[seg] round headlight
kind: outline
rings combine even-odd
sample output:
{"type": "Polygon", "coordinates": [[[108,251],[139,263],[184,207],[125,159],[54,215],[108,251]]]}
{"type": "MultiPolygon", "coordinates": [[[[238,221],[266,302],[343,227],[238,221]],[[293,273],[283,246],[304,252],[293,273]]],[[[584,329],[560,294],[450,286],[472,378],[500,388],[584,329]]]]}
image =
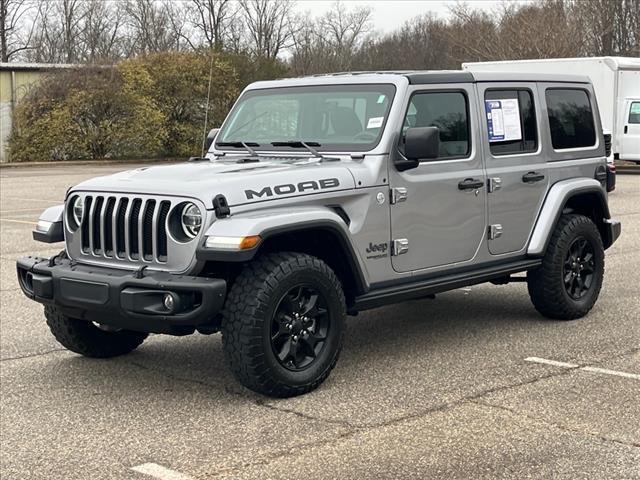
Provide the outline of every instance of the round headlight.
{"type": "Polygon", "coordinates": [[[198,234],[202,225],[202,215],[199,208],[194,203],[188,203],[182,208],[181,219],[182,228],[186,236],[194,239],[198,234]]]}
{"type": "Polygon", "coordinates": [[[77,226],[81,226],[84,210],[84,203],[83,198],[78,196],[74,199],[72,207],[72,212],[73,218],[77,225],[77,226]]]}

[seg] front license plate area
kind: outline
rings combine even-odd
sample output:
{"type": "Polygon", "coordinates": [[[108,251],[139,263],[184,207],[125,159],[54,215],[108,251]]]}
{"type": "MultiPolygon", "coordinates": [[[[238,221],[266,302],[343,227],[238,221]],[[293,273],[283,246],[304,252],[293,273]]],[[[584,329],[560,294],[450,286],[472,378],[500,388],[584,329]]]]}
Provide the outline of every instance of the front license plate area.
{"type": "Polygon", "coordinates": [[[59,284],[60,292],[60,296],[68,302],[102,305],[106,304],[109,299],[109,285],[105,283],[93,282],[79,280],[66,278],[61,278],[59,284]]]}

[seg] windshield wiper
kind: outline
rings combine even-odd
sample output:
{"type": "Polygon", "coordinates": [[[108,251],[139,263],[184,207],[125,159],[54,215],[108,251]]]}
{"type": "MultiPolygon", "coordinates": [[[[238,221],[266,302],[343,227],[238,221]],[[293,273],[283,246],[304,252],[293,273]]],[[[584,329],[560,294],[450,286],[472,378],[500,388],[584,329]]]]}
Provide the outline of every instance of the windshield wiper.
{"type": "Polygon", "coordinates": [[[253,157],[258,158],[258,153],[251,147],[259,147],[260,145],[254,142],[232,141],[228,141],[226,142],[216,142],[216,146],[226,147],[243,148],[253,157]]]}
{"type": "Polygon", "coordinates": [[[306,142],[299,140],[293,140],[289,141],[282,141],[272,142],[271,145],[275,147],[305,148],[315,157],[324,160],[338,160],[337,158],[327,157],[324,156],[317,150],[313,147],[319,147],[322,145],[320,143],[313,141],[306,142]]]}

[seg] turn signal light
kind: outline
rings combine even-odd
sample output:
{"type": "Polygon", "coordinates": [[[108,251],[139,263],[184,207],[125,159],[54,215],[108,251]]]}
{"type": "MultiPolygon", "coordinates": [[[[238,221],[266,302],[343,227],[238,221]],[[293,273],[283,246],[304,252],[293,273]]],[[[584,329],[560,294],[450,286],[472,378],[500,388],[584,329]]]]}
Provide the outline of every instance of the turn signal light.
{"type": "Polygon", "coordinates": [[[253,236],[235,237],[209,236],[205,242],[205,248],[228,250],[245,250],[253,248],[259,244],[261,240],[260,235],[251,235],[253,236]]]}

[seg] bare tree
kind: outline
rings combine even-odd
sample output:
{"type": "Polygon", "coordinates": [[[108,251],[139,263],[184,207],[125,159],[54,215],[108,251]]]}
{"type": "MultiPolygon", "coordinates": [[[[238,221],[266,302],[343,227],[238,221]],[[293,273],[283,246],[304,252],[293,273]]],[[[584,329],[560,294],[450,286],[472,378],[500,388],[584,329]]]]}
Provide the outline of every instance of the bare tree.
{"type": "Polygon", "coordinates": [[[246,31],[249,51],[254,55],[271,59],[275,59],[284,47],[289,45],[292,32],[289,25],[294,3],[290,0],[240,0],[239,4],[245,16],[244,24],[246,31]]]}
{"type": "Polygon", "coordinates": [[[35,31],[33,37],[33,49],[28,56],[29,60],[39,62],[63,62],[72,63],[81,60],[80,50],[81,46],[80,38],[84,27],[83,22],[85,14],[84,5],[80,0],[52,0],[48,1],[39,1],[38,6],[38,20],[35,25],[35,31]]]}
{"type": "Polygon", "coordinates": [[[8,62],[16,55],[31,48],[31,40],[34,32],[33,21],[29,22],[26,21],[28,16],[37,10],[34,7],[34,3],[29,0],[0,0],[0,62],[8,62]]]}
{"type": "MultiPolygon", "coordinates": [[[[371,29],[371,8],[355,8],[350,10],[345,7],[344,3],[336,1],[328,12],[318,19],[313,19],[306,16],[301,16],[291,23],[292,55],[290,62],[291,66],[296,73],[300,74],[347,70],[360,63],[359,57],[371,29]]],[[[373,46],[374,42],[370,42],[369,46],[373,46]]]]}
{"type": "Polygon", "coordinates": [[[584,53],[595,55],[640,55],[640,0],[574,0],[570,6],[571,16],[576,23],[580,25],[580,36],[584,44],[584,53]]]}
{"type": "Polygon", "coordinates": [[[115,60],[122,55],[122,40],[124,17],[121,9],[117,8],[112,8],[110,4],[99,0],[89,0],[86,5],[86,10],[82,39],[83,52],[81,56],[84,61],[91,63],[96,63],[115,60]]]}
{"type": "Polygon", "coordinates": [[[360,7],[350,10],[346,8],[344,3],[336,1],[331,8],[319,21],[320,35],[324,35],[326,40],[333,50],[334,62],[334,68],[341,70],[349,68],[351,64],[356,51],[360,46],[362,42],[371,29],[371,18],[372,10],[367,7],[360,7]]]}
{"type": "Polygon", "coordinates": [[[453,46],[445,33],[450,28],[446,22],[431,15],[423,15],[406,22],[401,28],[377,40],[370,40],[358,51],[357,68],[370,70],[389,69],[453,69],[460,68],[460,63],[453,59],[451,55],[453,46]]]}
{"type": "Polygon", "coordinates": [[[226,42],[230,37],[232,33],[232,26],[237,17],[238,9],[235,3],[230,0],[191,0],[191,24],[198,34],[201,35],[206,45],[210,48],[221,50],[226,42]]]}
{"type": "Polygon", "coordinates": [[[169,2],[157,2],[153,0],[127,0],[123,7],[128,20],[127,25],[128,55],[140,53],[149,53],[180,49],[184,38],[184,16],[177,12],[181,5],[169,2]]]}

